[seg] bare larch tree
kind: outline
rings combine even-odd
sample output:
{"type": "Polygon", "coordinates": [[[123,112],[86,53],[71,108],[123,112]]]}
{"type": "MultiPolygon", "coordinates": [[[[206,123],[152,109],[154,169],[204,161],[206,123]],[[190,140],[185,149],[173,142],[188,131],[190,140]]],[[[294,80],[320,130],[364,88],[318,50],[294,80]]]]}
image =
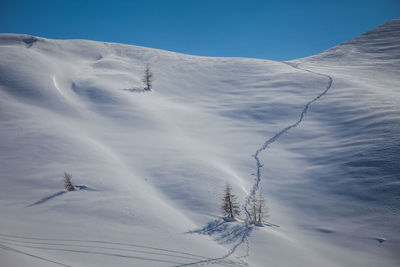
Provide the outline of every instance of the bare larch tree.
{"type": "Polygon", "coordinates": [[[72,180],[72,175],[66,172],[65,171],[63,176],[64,180],[64,188],[68,191],[74,191],[76,190],[73,184],[72,183],[71,178],[72,180]]]}
{"type": "Polygon", "coordinates": [[[144,90],[151,90],[152,86],[152,83],[154,79],[153,74],[150,68],[149,64],[147,64],[145,68],[143,78],[142,76],[142,81],[145,87],[144,90]]]}
{"type": "Polygon", "coordinates": [[[223,216],[231,218],[233,218],[238,215],[240,214],[240,209],[236,196],[232,194],[232,189],[230,185],[228,184],[227,183],[225,190],[224,196],[223,199],[223,203],[221,207],[223,214],[223,216]]]}
{"type": "Polygon", "coordinates": [[[261,189],[260,188],[258,197],[257,214],[258,216],[257,221],[261,223],[265,216],[266,211],[265,206],[265,201],[262,195],[261,189]]]}
{"type": "Polygon", "coordinates": [[[265,201],[262,195],[261,188],[258,193],[258,196],[255,192],[255,194],[251,196],[250,201],[249,210],[251,218],[253,222],[257,222],[261,223],[264,218],[266,213],[265,206],[265,201]]]}
{"type": "Polygon", "coordinates": [[[257,222],[257,218],[258,202],[255,194],[253,194],[252,196],[251,194],[250,203],[250,208],[249,213],[250,211],[251,220],[255,222],[256,220],[257,222]]]}

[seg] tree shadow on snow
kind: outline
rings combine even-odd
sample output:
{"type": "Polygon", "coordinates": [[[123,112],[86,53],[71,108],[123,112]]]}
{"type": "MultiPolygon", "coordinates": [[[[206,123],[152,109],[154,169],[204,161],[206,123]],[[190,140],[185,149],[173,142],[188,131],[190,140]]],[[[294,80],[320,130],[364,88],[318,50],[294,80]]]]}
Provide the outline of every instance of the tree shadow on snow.
{"type": "Polygon", "coordinates": [[[41,204],[59,196],[60,196],[69,192],[84,191],[98,191],[94,189],[84,185],[75,185],[73,186],[77,189],[75,191],[71,191],[63,190],[46,197],[43,198],[27,206],[28,207],[30,207],[41,204]]]}
{"type": "Polygon", "coordinates": [[[207,235],[214,238],[218,243],[227,244],[233,243],[243,238],[249,231],[249,226],[245,224],[235,221],[229,221],[222,219],[218,219],[207,223],[203,228],[194,230],[188,232],[186,233],[192,234],[196,234],[207,235]]]}
{"type": "Polygon", "coordinates": [[[147,89],[141,88],[131,88],[129,89],[123,89],[121,90],[135,93],[144,93],[152,91],[147,89]]]}

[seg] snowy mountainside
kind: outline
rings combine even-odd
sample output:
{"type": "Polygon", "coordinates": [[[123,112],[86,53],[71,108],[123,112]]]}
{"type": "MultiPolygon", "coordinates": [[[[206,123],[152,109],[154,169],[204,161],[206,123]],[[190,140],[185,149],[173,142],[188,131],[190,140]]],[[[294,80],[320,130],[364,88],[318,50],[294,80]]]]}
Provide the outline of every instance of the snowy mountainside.
{"type": "Polygon", "coordinates": [[[193,56],[136,46],[80,40],[54,40],[19,34],[0,34],[0,215],[0,262],[8,266],[26,265],[35,266],[194,266],[208,264],[219,266],[395,266],[399,263],[400,237],[399,167],[400,83],[400,20],[393,20],[357,38],[312,57],[286,62],[239,58],[214,58],[193,56]],[[300,120],[297,124],[275,139],[258,155],[262,164],[260,182],[269,211],[269,226],[252,228],[249,236],[243,237],[243,222],[246,218],[243,212],[238,222],[221,224],[217,234],[203,235],[192,232],[208,225],[220,216],[221,199],[225,183],[229,182],[242,205],[255,183],[257,164],[252,156],[268,139],[300,120]],[[150,64],[155,77],[153,92],[144,92],[141,80],[145,64],[150,64]],[[87,186],[89,190],[63,193],[63,171],[71,173],[75,184],[87,186]]]}
{"type": "Polygon", "coordinates": [[[400,190],[399,179],[400,167],[398,163],[400,159],[400,115],[399,111],[400,101],[399,97],[400,57],[400,19],[395,19],[337,47],[328,50],[322,53],[311,57],[293,61],[310,70],[316,71],[330,75],[334,80],[334,89],[330,93],[330,97],[325,99],[325,109],[316,110],[311,116],[319,116],[318,120],[324,122],[324,127],[329,133],[325,138],[332,138],[337,145],[332,146],[327,140],[313,143],[314,148],[318,148],[318,155],[306,155],[309,160],[327,166],[329,170],[311,171],[309,176],[316,177],[316,183],[320,184],[324,189],[346,197],[347,205],[347,211],[341,207],[331,207],[343,218],[350,216],[357,220],[357,224],[353,226],[352,232],[363,233],[367,232],[373,235],[381,234],[391,236],[395,230],[397,237],[400,232],[398,228],[393,226],[400,224],[400,200],[399,196],[400,190]]]}

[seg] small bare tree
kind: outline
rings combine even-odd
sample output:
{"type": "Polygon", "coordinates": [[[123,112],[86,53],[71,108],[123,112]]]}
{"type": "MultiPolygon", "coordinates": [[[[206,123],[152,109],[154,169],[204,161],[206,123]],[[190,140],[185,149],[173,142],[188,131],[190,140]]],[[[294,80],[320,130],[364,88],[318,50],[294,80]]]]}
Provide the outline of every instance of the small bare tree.
{"type": "Polygon", "coordinates": [[[250,211],[249,209],[250,216],[252,221],[257,221],[257,217],[258,203],[257,199],[255,195],[256,194],[252,194],[250,200],[250,211]]]}
{"type": "Polygon", "coordinates": [[[68,191],[74,191],[76,190],[73,184],[72,183],[71,178],[72,180],[72,175],[66,172],[65,171],[63,176],[64,180],[64,188],[68,191]]]}
{"type": "Polygon", "coordinates": [[[260,223],[262,223],[262,221],[264,218],[266,214],[265,201],[262,195],[261,188],[259,191],[257,207],[257,214],[258,216],[257,221],[260,223]]]}
{"type": "Polygon", "coordinates": [[[150,68],[149,64],[147,64],[145,68],[143,78],[142,76],[142,81],[145,87],[144,90],[151,90],[152,86],[152,83],[154,79],[153,74],[150,68]]]}
{"type": "Polygon", "coordinates": [[[257,223],[262,223],[262,221],[265,217],[266,214],[265,201],[262,195],[262,190],[260,189],[258,193],[258,195],[256,195],[256,193],[251,196],[250,201],[250,210],[249,210],[251,218],[254,223],[259,222],[257,223]]]}
{"type": "Polygon", "coordinates": [[[223,216],[228,217],[233,219],[236,216],[240,214],[240,209],[236,196],[232,194],[232,189],[230,185],[228,184],[226,184],[225,193],[223,199],[223,203],[221,207],[223,214],[223,216]]]}

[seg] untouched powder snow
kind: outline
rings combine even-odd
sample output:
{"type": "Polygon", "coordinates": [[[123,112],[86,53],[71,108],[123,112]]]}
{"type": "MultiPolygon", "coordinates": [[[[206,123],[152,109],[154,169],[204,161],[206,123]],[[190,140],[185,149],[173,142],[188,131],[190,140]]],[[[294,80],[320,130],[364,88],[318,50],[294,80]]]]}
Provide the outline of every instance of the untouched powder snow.
{"type": "Polygon", "coordinates": [[[201,57],[127,45],[79,40],[52,40],[20,34],[0,34],[0,265],[9,266],[355,266],[399,266],[400,262],[400,164],[400,18],[389,22],[343,44],[311,57],[285,62],[238,58],[219,58],[201,57]],[[228,181],[244,209],[237,221],[229,222],[220,219],[221,197],[228,181]],[[250,223],[245,205],[260,186],[267,202],[268,216],[262,228],[250,223]],[[146,63],[150,65],[155,77],[153,92],[144,91],[141,80],[146,63]],[[77,191],[63,191],[63,172],[70,172],[77,191]]]}

